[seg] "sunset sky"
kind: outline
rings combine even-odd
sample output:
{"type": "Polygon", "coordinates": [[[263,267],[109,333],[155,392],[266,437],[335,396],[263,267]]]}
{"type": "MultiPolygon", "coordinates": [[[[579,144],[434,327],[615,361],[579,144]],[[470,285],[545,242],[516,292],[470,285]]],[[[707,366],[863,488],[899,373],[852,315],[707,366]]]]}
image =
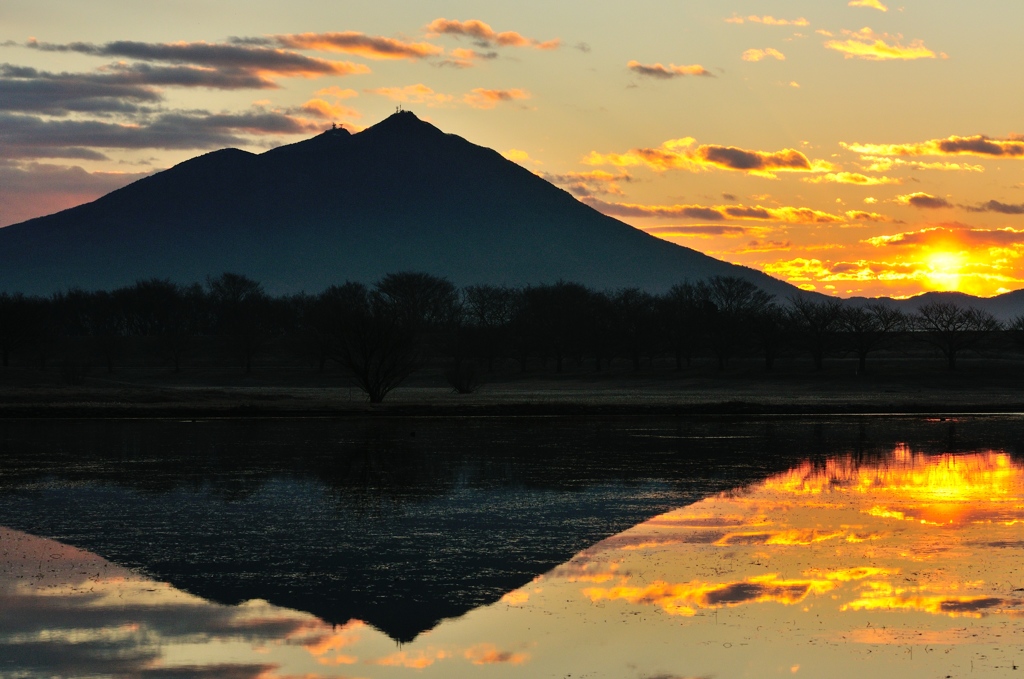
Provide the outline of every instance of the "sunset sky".
{"type": "Polygon", "coordinates": [[[492,148],[571,192],[594,208],[661,237],[728,261],[754,267],[808,289],[844,296],[908,296],[928,290],[956,290],[987,296],[1024,287],[1024,92],[1019,71],[1024,59],[1024,3],[1005,0],[977,3],[948,0],[734,0],[499,2],[377,0],[373,2],[165,0],[143,3],[121,0],[5,0],[0,8],[0,226],[73,206],[206,151],[233,145],[256,152],[311,136],[337,122],[355,130],[374,124],[401,105],[444,130],[492,148]]]}

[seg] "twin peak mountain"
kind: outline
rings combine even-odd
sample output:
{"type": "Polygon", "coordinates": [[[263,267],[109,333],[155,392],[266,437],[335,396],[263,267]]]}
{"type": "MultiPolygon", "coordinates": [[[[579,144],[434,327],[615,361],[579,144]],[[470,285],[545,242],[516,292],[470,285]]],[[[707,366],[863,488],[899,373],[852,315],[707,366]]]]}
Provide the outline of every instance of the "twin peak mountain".
{"type": "Polygon", "coordinates": [[[658,293],[679,282],[717,275],[740,276],[783,298],[797,289],[755,270],[733,265],[656,238],[590,208],[562,190],[493,151],[442,131],[409,112],[400,112],[354,135],[341,128],[259,154],[229,148],[205,154],[140,180],[88,204],[0,229],[0,291],[45,294],[70,288],[111,289],[153,277],[191,284],[230,270],[258,280],[272,293],[314,292],[347,280],[371,283],[390,271],[416,270],[447,277],[458,286],[487,283],[517,285],[573,281],[598,289],[638,287],[658,293]]]}

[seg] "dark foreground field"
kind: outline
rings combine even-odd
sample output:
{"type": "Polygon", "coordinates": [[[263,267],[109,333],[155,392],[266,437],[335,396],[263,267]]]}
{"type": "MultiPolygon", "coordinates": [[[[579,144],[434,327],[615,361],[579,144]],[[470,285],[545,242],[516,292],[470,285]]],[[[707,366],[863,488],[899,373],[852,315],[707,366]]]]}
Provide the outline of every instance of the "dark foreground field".
{"type": "Polygon", "coordinates": [[[718,414],[763,414],[1024,412],[1024,360],[977,358],[964,360],[955,371],[946,371],[941,359],[899,359],[875,361],[867,374],[858,374],[856,360],[829,360],[822,371],[814,371],[803,362],[782,362],[769,374],[758,361],[737,361],[722,373],[708,362],[677,372],[659,365],[635,373],[625,365],[598,373],[579,367],[562,372],[504,372],[484,378],[475,394],[455,394],[438,369],[423,369],[389,394],[383,404],[370,405],[364,395],[340,370],[320,372],[296,367],[265,367],[245,375],[238,369],[194,368],[175,373],[163,368],[94,369],[75,386],[66,384],[59,369],[9,368],[0,370],[0,417],[74,417],[78,416],[171,417],[268,416],[427,415],[718,414]]]}

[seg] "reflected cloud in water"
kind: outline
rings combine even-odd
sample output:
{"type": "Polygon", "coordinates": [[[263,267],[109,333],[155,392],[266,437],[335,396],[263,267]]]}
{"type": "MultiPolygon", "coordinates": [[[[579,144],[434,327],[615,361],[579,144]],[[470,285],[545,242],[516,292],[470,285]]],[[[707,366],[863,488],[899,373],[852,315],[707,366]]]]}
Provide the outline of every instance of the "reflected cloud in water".
{"type": "Polygon", "coordinates": [[[656,677],[827,676],[831,677],[900,676],[998,676],[1024,661],[1024,581],[1019,565],[1022,546],[1019,523],[1024,522],[1024,469],[1011,455],[998,451],[942,455],[917,453],[903,445],[871,462],[845,455],[803,464],[760,483],[720,494],[654,518],[599,543],[495,603],[451,619],[402,646],[359,619],[334,627],[310,615],[254,600],[238,606],[216,605],[62,544],[6,529],[0,530],[0,672],[62,676],[74,672],[129,677],[388,677],[533,676],[656,677]]]}

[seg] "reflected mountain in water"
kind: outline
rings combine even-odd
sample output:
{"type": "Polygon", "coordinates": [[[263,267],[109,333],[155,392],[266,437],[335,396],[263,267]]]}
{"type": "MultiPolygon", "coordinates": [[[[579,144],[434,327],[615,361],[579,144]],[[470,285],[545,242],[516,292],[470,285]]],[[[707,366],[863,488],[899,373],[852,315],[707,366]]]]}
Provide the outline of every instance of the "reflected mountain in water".
{"type": "Polygon", "coordinates": [[[276,422],[133,422],[5,423],[3,427],[0,516],[8,526],[77,546],[209,600],[232,604],[254,599],[309,612],[333,624],[362,619],[400,641],[408,641],[445,619],[492,602],[597,541],[667,509],[784,468],[791,457],[766,453],[764,432],[755,432],[734,451],[724,453],[704,440],[675,438],[676,429],[545,422],[390,420],[378,423],[312,421],[276,422]]]}
{"type": "MultiPolygon", "coordinates": [[[[233,604],[255,599],[311,613],[332,624],[362,619],[398,641],[410,641],[440,621],[492,603],[597,542],[663,512],[764,478],[804,459],[852,451],[861,458],[885,456],[910,428],[923,446],[946,450],[975,446],[969,434],[950,423],[778,421],[746,423],[723,420],[707,423],[659,421],[606,422],[549,420],[439,420],[398,418],[372,422],[287,421],[279,422],[8,422],[1,425],[0,514],[5,525],[81,548],[211,601],[233,604]]],[[[1009,423],[979,429],[1008,449],[1017,429],[1009,423]]]]}
{"type": "MultiPolygon", "coordinates": [[[[726,452],[772,442],[794,450],[835,449],[826,458],[814,454],[783,471],[656,516],[591,545],[497,601],[469,610],[402,646],[360,619],[333,626],[309,614],[254,599],[238,606],[212,602],[63,543],[0,527],[0,676],[225,677],[393,677],[410,668],[426,679],[487,676],[690,677],[921,677],[1014,676],[1024,649],[1024,588],[1020,582],[1020,526],[1024,519],[1024,461],[1006,448],[984,444],[1013,439],[1019,420],[956,422],[724,423],[720,426],[649,423],[642,427],[604,426],[602,439],[617,443],[617,454],[568,463],[551,454],[552,478],[535,487],[529,462],[508,461],[514,472],[486,490],[498,498],[510,477],[517,486],[552,492],[562,484],[586,496],[590,462],[629,459],[649,471],[673,471],[665,459],[707,452],[723,474],[726,452]],[[877,447],[895,432],[902,435],[886,452],[877,447]],[[956,453],[932,448],[943,437],[956,453]],[[632,451],[618,446],[632,439],[640,442],[632,451]]],[[[42,479],[23,459],[5,495],[112,484],[102,461],[82,459],[75,480],[42,479]]],[[[255,501],[281,478],[273,473],[229,502],[255,501]]],[[[458,495],[461,478],[430,499],[409,500],[403,507],[418,511],[446,494],[458,495]]],[[[113,487],[107,490],[154,496],[175,495],[181,487],[140,491],[113,487]]],[[[539,440],[555,440],[561,427],[547,423],[539,440]]],[[[222,508],[227,500],[206,495],[209,506],[222,508]]],[[[502,457],[499,446],[476,457],[502,457]]],[[[510,433],[509,427],[490,424],[487,431],[510,433]]],[[[154,550],[166,536],[156,535],[148,546],[154,550]]],[[[382,515],[372,512],[362,515],[371,524],[382,515]]],[[[393,553],[386,542],[380,565],[393,553]]],[[[634,481],[634,492],[652,481],[634,481]]]]}

